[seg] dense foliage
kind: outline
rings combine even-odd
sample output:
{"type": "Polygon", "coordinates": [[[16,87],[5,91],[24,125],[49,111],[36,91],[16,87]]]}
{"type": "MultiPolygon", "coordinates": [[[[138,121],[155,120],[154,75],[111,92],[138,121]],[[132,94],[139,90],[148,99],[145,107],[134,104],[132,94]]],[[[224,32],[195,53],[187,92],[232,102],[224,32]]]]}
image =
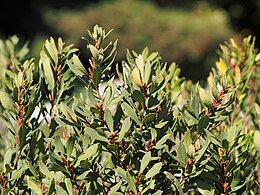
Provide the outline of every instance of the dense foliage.
{"type": "Polygon", "coordinates": [[[232,40],[220,46],[222,52],[218,62],[210,74],[206,88],[179,77],[180,70],[175,63],[169,64],[162,63],[160,55],[156,52],[152,53],[146,48],[139,54],[134,51],[127,51],[126,58],[121,64],[114,64],[117,42],[106,42],[108,34],[103,28],[95,26],[92,32],[88,31],[87,48],[91,56],[89,60],[90,68],[86,69],[78,57],[79,52],[72,45],[66,46],[60,37],[57,42],[52,38],[46,41],[41,51],[39,62],[26,58],[29,51],[26,43],[22,48],[16,36],[4,41],[0,41],[0,65],[1,69],[0,94],[0,114],[3,124],[1,136],[5,143],[0,149],[0,159],[3,159],[0,180],[0,187],[2,194],[135,194],[243,194],[259,194],[259,188],[260,113],[259,100],[259,74],[260,55],[254,47],[254,39],[247,37],[240,46],[232,40]],[[81,92],[75,93],[79,80],[85,88],[81,92]],[[111,69],[115,66],[117,75],[111,74],[111,69]]]}

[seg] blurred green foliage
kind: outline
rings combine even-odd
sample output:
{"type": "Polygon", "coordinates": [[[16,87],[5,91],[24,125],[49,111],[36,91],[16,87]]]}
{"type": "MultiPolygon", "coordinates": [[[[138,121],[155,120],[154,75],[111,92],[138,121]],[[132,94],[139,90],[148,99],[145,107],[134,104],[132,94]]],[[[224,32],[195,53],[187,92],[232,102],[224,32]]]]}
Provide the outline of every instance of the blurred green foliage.
{"type": "MultiPolygon", "coordinates": [[[[156,50],[162,53],[162,57],[167,61],[171,61],[175,60],[181,67],[183,71],[183,75],[193,80],[200,80],[207,77],[210,67],[216,59],[215,51],[219,43],[230,37],[232,33],[229,24],[228,17],[223,10],[214,8],[204,2],[198,4],[191,9],[193,10],[173,7],[169,8],[160,8],[150,1],[130,0],[121,1],[117,0],[113,1],[105,1],[99,4],[83,7],[79,9],[48,9],[44,13],[44,22],[59,35],[63,36],[66,42],[70,43],[74,43],[84,51],[84,45],[80,45],[80,38],[85,30],[91,28],[94,24],[98,24],[108,28],[116,29],[110,39],[119,38],[117,61],[123,60],[126,51],[125,48],[134,49],[140,52],[144,46],[148,46],[152,50],[156,50]]],[[[83,58],[86,58],[85,52],[83,52],[83,58]]]]}

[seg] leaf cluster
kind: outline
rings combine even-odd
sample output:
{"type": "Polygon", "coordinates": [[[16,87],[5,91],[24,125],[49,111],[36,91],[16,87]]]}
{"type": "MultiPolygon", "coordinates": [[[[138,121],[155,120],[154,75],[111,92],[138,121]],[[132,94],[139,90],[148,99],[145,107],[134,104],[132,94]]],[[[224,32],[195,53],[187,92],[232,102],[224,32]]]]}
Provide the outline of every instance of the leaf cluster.
{"type": "Polygon", "coordinates": [[[0,114],[4,129],[2,136],[5,140],[6,145],[0,182],[1,194],[158,194],[241,194],[245,192],[252,194],[259,194],[259,159],[260,143],[259,122],[260,118],[258,78],[260,59],[251,37],[245,38],[241,46],[232,40],[221,47],[220,59],[209,76],[207,88],[203,88],[199,83],[195,84],[179,77],[180,70],[176,64],[162,63],[160,55],[156,52],[151,53],[147,47],[139,54],[134,51],[127,51],[125,60],[120,64],[116,64],[116,74],[110,74],[117,51],[117,41],[108,43],[105,41],[109,35],[103,28],[96,25],[92,31],[88,31],[87,48],[91,56],[89,60],[90,68],[87,69],[78,56],[78,50],[71,45],[66,46],[60,37],[56,43],[53,38],[47,39],[41,51],[39,63],[27,58],[28,49],[26,44],[20,49],[16,49],[18,39],[14,36],[4,42],[0,41],[0,65],[3,71],[0,86],[0,114]],[[82,87],[81,91],[74,89],[82,87]]]}

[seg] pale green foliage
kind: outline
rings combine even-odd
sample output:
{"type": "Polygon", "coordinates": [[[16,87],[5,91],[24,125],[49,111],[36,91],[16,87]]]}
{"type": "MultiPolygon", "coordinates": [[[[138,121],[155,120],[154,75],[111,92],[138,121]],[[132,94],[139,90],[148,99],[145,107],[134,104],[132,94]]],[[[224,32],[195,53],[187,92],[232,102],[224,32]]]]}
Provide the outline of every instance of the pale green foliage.
{"type": "Polygon", "coordinates": [[[5,42],[0,42],[2,77],[0,85],[0,101],[1,117],[4,127],[2,137],[5,141],[5,154],[1,151],[2,164],[0,182],[2,194],[113,194],[198,194],[240,194],[244,191],[253,194],[259,194],[259,168],[258,164],[260,146],[259,139],[259,99],[257,78],[259,57],[249,36],[240,47],[235,42],[221,46],[222,52],[220,60],[208,79],[209,85],[206,90],[198,84],[193,84],[183,78],[179,78],[180,70],[176,64],[163,64],[158,52],[150,53],[147,47],[139,55],[134,51],[127,51],[126,60],[116,66],[116,73],[123,84],[117,85],[111,71],[116,54],[117,41],[104,45],[109,34],[103,28],[95,26],[92,32],[88,31],[89,38],[87,46],[92,57],[88,60],[91,67],[87,69],[78,57],[78,50],[70,46],[66,46],[59,37],[57,43],[51,38],[45,42],[41,52],[39,62],[25,58],[28,50],[26,45],[20,50],[16,51],[17,38],[13,37],[5,42]],[[79,80],[84,87],[79,95],[72,92],[79,80]],[[105,82],[105,89],[101,94],[101,87],[105,82]]]}

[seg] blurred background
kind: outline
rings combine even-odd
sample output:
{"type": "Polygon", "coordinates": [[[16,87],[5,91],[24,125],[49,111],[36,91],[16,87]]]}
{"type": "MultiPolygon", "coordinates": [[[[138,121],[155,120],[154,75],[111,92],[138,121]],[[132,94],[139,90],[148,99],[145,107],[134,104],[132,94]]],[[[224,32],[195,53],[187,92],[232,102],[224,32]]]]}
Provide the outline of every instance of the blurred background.
{"type": "Polygon", "coordinates": [[[140,53],[144,47],[148,46],[151,51],[158,51],[162,57],[162,61],[170,63],[174,61],[181,67],[183,76],[194,81],[202,80],[207,77],[209,71],[218,57],[216,50],[219,49],[219,44],[232,38],[239,40],[250,34],[256,36],[256,46],[260,48],[260,0],[201,0],[197,1],[191,0],[85,0],[22,0],[24,1],[5,0],[0,7],[0,38],[4,39],[11,35],[16,34],[24,41],[30,40],[31,56],[37,56],[43,44],[44,40],[50,36],[57,37],[61,36],[67,44],[74,43],[76,47],[82,48],[80,56],[86,67],[88,62],[87,57],[86,42],[80,38],[87,36],[86,29],[92,29],[95,24],[105,27],[107,31],[114,28],[114,32],[110,36],[111,40],[119,39],[117,60],[118,62],[125,58],[126,49],[135,50],[140,53]]]}

